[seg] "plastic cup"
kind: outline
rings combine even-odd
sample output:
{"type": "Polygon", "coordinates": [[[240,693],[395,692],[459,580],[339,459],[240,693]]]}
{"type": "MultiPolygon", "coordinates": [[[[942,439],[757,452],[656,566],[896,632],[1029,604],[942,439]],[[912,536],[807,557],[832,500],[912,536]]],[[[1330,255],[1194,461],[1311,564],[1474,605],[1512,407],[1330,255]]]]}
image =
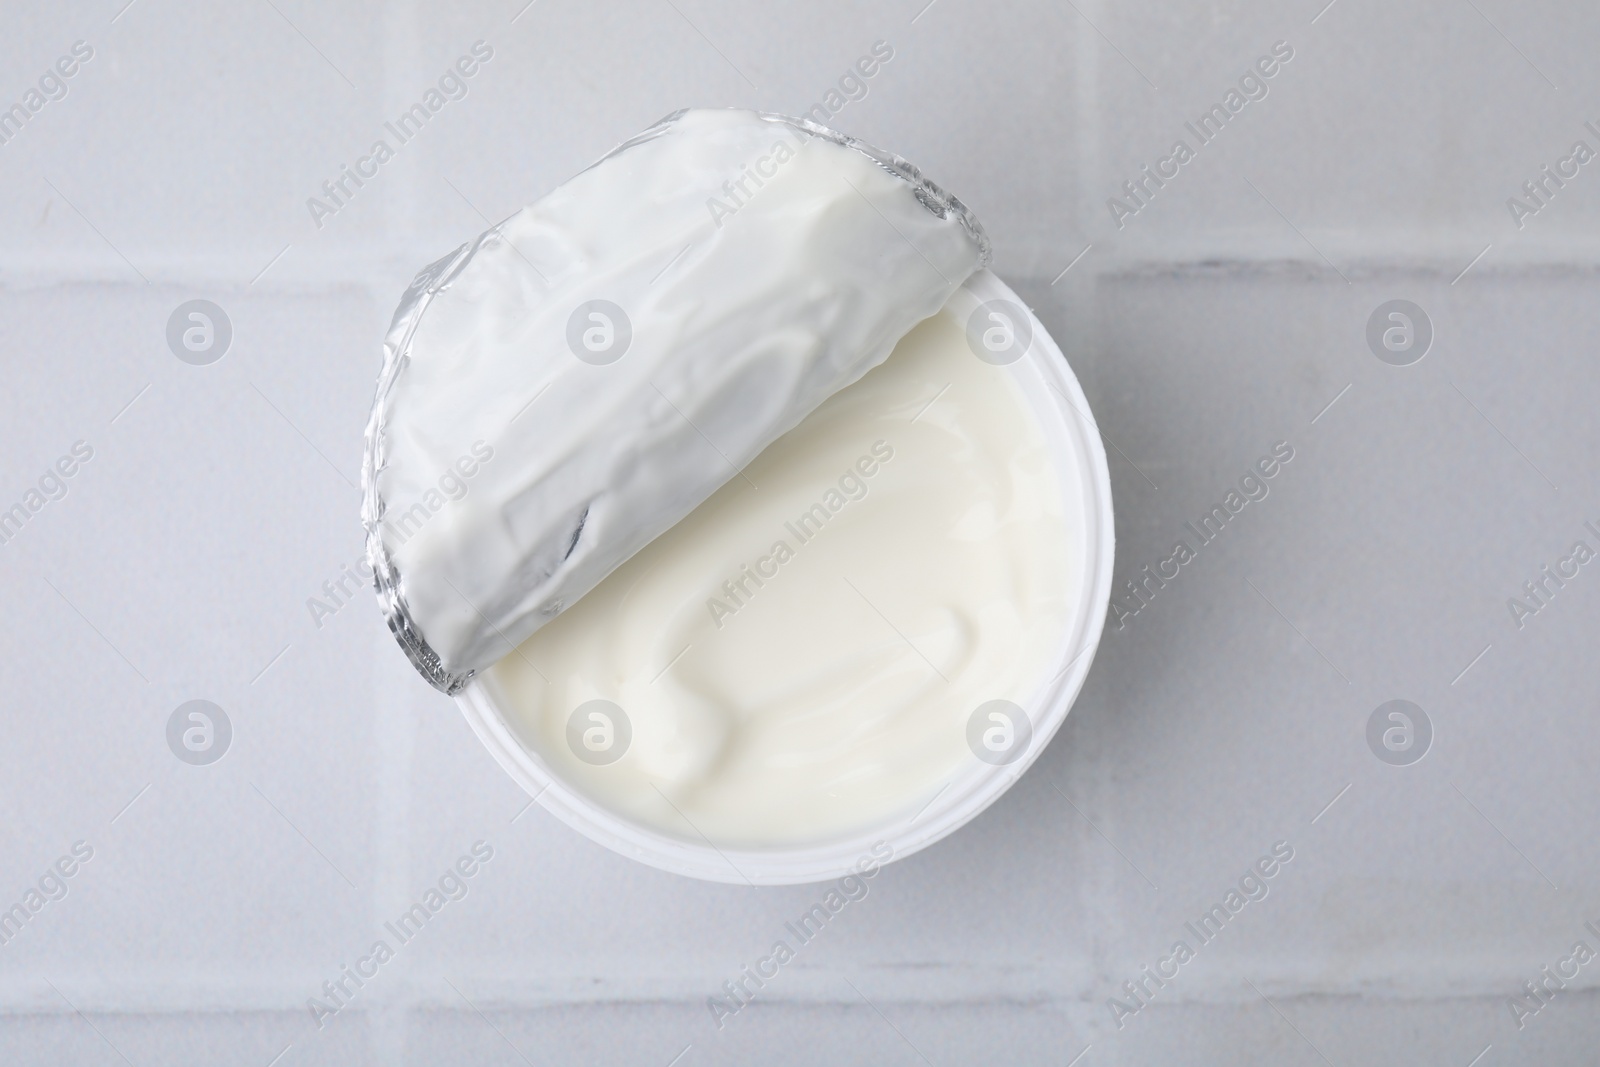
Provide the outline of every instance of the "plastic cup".
{"type": "Polygon", "coordinates": [[[1073,541],[1083,547],[1075,563],[1081,594],[1067,623],[1066,637],[1031,699],[1022,706],[1030,719],[1031,737],[1023,754],[1000,766],[972,757],[937,791],[906,798],[905,810],[888,820],[831,840],[771,848],[732,848],[664,833],[608,810],[563,780],[535,751],[523,743],[488,671],[478,674],[455,698],[469,724],[506,772],[553,815],[577,831],[620,854],[669,872],[715,882],[761,885],[802,884],[840,878],[886,844],[897,860],[944,839],[995,802],[1031,765],[1065,719],[1087,675],[1103,629],[1112,583],[1114,532],[1109,473],[1100,435],[1081,389],[1062,352],[1022,299],[999,278],[985,270],[973,275],[946,304],[964,323],[989,302],[1005,301],[1026,317],[1032,334],[1020,355],[1002,350],[991,360],[1016,379],[1038,418],[1055,463],[1073,541]]]}

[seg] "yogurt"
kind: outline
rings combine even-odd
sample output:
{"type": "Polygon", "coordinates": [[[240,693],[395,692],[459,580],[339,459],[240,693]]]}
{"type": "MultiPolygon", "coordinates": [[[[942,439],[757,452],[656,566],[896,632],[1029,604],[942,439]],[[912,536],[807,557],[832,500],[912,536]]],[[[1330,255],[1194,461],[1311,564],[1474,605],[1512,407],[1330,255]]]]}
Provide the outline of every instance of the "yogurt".
{"type": "Polygon", "coordinates": [[[914,813],[958,771],[978,765],[968,735],[974,710],[999,699],[1032,709],[1086,591],[1081,516],[1071,516],[1037,416],[1008,370],[975,357],[965,327],[976,302],[966,292],[909,333],[886,362],[825,402],[732,480],[479,678],[502,717],[553,773],[610,812],[663,833],[724,848],[767,848],[827,840],[914,813]]]}
{"type": "Polygon", "coordinates": [[[882,362],[900,339],[939,308],[987,257],[986,241],[963,207],[906,164],[806,122],[730,110],[683,112],[629,142],[555,191],[423,272],[408,293],[386,341],[386,365],[368,434],[364,515],[383,608],[412,661],[436,686],[450,693],[585,597],[599,582],[732,480],[755,492],[750,461],[830,397],[882,362]],[[463,461],[473,470],[467,492],[448,502],[436,490],[441,478],[463,461]]]}

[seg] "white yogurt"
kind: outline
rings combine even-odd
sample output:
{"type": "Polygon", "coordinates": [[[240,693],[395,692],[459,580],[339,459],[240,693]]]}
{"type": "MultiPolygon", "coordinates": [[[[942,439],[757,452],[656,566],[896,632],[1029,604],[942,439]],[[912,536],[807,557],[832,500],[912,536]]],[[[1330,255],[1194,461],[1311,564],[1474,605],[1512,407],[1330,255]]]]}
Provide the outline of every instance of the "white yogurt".
{"type": "Polygon", "coordinates": [[[413,660],[435,684],[451,692],[564,611],[732,478],[747,488],[760,479],[744,466],[826,399],[879,364],[910,329],[936,311],[987,255],[985,243],[963,208],[898,161],[883,162],[815,129],[747,111],[690,111],[646,133],[420,276],[390,331],[385,375],[369,432],[368,539],[390,622],[413,660]],[[493,462],[469,461],[473,473],[459,501],[446,501],[436,489],[444,472],[486,448],[493,462]]]}
{"type": "Polygon", "coordinates": [[[976,301],[966,293],[901,341],[889,360],[823,404],[720,490],[530,638],[481,678],[502,717],[554,774],[612,813],[667,834],[724,848],[768,848],[840,838],[925,803],[958,772],[980,765],[969,743],[969,721],[981,704],[1008,699],[1042,723],[1036,699],[1061,655],[1085,592],[1083,515],[1066,513],[1061,479],[1037,417],[1010,370],[977,359],[964,331],[976,301]],[[597,765],[583,732],[597,749],[618,744],[622,756],[597,765]],[[603,719],[580,716],[577,734],[568,725],[584,706],[602,708],[603,719]]]}

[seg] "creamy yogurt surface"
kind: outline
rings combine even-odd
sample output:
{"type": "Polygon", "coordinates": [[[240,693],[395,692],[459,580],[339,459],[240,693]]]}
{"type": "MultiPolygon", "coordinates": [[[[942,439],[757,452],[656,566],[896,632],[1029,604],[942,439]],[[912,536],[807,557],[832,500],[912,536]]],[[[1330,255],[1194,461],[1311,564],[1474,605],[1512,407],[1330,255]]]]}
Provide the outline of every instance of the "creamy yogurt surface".
{"type": "Polygon", "coordinates": [[[967,731],[975,709],[992,700],[1011,700],[1031,714],[1083,587],[1083,550],[1063,512],[1061,484],[1035,413],[1006,369],[975,358],[954,301],[902,339],[886,362],[825,402],[704,502],[480,677],[511,727],[554,773],[604,808],[649,828],[721,847],[775,847],[812,842],[911,815],[974,758],[967,731]]]}

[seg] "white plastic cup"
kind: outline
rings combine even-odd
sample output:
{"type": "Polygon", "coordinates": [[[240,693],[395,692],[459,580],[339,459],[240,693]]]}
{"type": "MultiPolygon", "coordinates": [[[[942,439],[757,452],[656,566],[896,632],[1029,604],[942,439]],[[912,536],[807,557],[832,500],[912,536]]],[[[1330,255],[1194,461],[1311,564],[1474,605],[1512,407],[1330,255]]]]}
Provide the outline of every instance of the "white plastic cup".
{"type": "Polygon", "coordinates": [[[1025,709],[1033,734],[1024,754],[999,766],[972,757],[939,791],[908,798],[904,811],[894,818],[834,839],[804,845],[766,848],[724,848],[706,840],[687,840],[637,823],[608,810],[563,780],[537,752],[524,745],[500,706],[490,672],[482,672],[455,697],[470,726],[508,774],[553,815],[582,834],[620,854],[666,871],[700,879],[733,884],[784,885],[818,882],[841,877],[889,847],[895,860],[910,855],[953,833],[997,800],[1039,755],[1065,719],[1084,682],[1103,631],[1112,583],[1114,532],[1109,471],[1099,432],[1083,393],[1062,352],[1019,295],[987,269],[972,276],[945,305],[964,323],[988,301],[1006,301],[1026,315],[1032,336],[1025,351],[1011,362],[994,361],[1015,379],[1037,415],[1058,471],[1070,535],[1083,549],[1075,563],[1080,593],[1063,643],[1025,709]]]}

